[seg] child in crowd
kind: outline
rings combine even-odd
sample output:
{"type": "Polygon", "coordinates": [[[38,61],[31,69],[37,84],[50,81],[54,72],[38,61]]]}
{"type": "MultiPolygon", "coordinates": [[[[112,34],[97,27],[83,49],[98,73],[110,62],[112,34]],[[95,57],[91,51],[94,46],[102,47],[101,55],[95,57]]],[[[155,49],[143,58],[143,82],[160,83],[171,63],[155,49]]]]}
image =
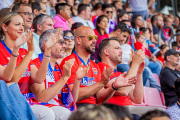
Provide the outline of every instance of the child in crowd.
{"type": "Polygon", "coordinates": [[[158,61],[162,64],[163,68],[164,68],[165,61],[164,58],[165,52],[170,48],[165,44],[163,45],[162,45],[159,47],[160,51],[158,52],[156,56],[158,61]]]}

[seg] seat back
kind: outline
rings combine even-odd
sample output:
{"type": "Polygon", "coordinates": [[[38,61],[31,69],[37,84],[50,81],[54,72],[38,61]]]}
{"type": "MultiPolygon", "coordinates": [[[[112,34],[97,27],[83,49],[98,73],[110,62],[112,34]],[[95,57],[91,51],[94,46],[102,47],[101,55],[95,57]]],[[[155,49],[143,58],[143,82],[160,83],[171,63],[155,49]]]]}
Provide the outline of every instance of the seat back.
{"type": "Polygon", "coordinates": [[[148,105],[156,105],[163,106],[161,98],[159,93],[157,89],[156,88],[144,87],[144,103],[148,105]]]}
{"type": "Polygon", "coordinates": [[[153,73],[153,75],[155,78],[160,87],[161,87],[159,78],[157,74],[155,73],[153,73]]]}
{"type": "Polygon", "coordinates": [[[165,107],[165,101],[164,94],[161,90],[161,97],[162,103],[165,107]]]}

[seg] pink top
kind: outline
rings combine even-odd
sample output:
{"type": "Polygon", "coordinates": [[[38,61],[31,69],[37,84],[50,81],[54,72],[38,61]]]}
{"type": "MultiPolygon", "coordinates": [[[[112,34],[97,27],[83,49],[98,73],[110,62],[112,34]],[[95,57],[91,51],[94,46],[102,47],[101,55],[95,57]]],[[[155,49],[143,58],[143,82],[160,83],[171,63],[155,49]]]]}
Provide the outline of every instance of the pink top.
{"type": "Polygon", "coordinates": [[[55,28],[59,28],[59,27],[63,28],[63,31],[68,30],[69,30],[68,24],[66,20],[62,17],[60,15],[56,14],[57,15],[53,17],[55,18],[53,18],[55,22],[54,27],[55,28]]]}

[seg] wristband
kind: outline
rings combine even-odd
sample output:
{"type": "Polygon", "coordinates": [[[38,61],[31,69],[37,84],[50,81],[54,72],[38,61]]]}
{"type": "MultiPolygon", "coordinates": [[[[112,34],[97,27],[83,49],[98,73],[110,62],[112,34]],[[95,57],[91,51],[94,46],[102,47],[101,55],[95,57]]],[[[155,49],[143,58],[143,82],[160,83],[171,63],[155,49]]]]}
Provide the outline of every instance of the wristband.
{"type": "Polygon", "coordinates": [[[18,57],[19,56],[19,52],[17,55],[14,55],[11,51],[11,55],[14,57],[18,57]]]}
{"type": "Polygon", "coordinates": [[[119,90],[119,88],[114,88],[113,83],[114,85],[114,81],[112,84],[112,88],[115,90],[119,90]]]}
{"type": "Polygon", "coordinates": [[[51,55],[52,54],[48,55],[44,55],[46,54],[42,55],[45,57],[43,58],[50,59],[51,55]]]}

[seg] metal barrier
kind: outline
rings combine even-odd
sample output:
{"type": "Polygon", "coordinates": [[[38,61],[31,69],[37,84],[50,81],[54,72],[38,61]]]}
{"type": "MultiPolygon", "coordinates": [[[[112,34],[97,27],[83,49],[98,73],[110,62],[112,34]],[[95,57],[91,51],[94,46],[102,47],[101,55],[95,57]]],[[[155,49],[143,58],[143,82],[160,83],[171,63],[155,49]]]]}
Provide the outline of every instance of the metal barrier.
{"type": "MultiPolygon", "coordinates": [[[[169,41],[169,49],[173,48],[172,47],[172,42],[171,42],[175,36],[180,35],[180,33],[177,33],[173,35],[169,41]]],[[[176,42],[176,37],[175,40],[176,42]]]]}
{"type": "MultiPolygon", "coordinates": [[[[162,30],[166,28],[170,28],[173,32],[173,34],[177,34],[176,33],[173,27],[169,26],[164,26],[164,27],[160,29],[158,36],[158,45],[161,46],[161,38],[162,30]]],[[[175,38],[176,40],[176,37],[175,38]]]]}

